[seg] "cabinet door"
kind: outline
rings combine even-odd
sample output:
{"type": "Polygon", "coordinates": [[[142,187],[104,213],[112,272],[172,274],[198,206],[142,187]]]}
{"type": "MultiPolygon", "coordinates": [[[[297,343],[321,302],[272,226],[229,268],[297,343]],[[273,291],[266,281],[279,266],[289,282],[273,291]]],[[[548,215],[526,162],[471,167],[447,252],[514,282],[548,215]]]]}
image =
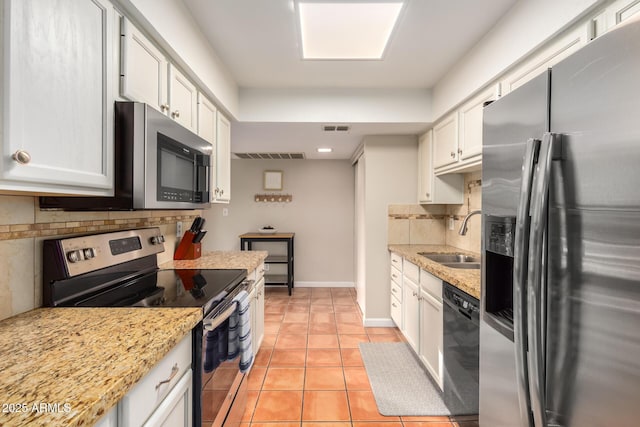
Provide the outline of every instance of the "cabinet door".
{"type": "Polygon", "coordinates": [[[204,139],[213,145],[214,151],[215,153],[216,119],[216,114],[217,110],[213,103],[206,98],[202,93],[198,93],[198,102],[197,106],[198,116],[198,125],[197,134],[204,139]]]}
{"type": "Polygon", "coordinates": [[[231,133],[230,124],[229,120],[218,111],[217,113],[216,136],[216,184],[214,188],[215,202],[230,202],[230,145],[231,133]]]}
{"type": "Polygon", "coordinates": [[[7,190],[45,192],[63,194],[108,195],[113,187],[113,75],[116,71],[113,56],[114,7],[106,0],[57,2],[34,0],[4,1],[3,55],[4,67],[2,71],[4,123],[0,123],[3,160],[0,164],[0,188],[7,190]]]}
{"type": "MultiPolygon", "coordinates": [[[[253,334],[257,327],[256,323],[257,315],[257,290],[255,285],[248,296],[251,305],[250,306],[251,330],[253,334]]],[[[257,345],[252,346],[252,351],[255,358],[258,351],[257,345]]]]}
{"type": "Polygon", "coordinates": [[[264,323],[265,297],[264,293],[265,287],[264,277],[258,281],[258,283],[256,286],[256,321],[254,337],[253,344],[256,348],[256,353],[259,348],[263,340],[264,336],[264,323]]]}
{"type": "Polygon", "coordinates": [[[189,369],[171,391],[145,423],[143,427],[192,427],[192,370],[189,369]]]}
{"type": "Polygon", "coordinates": [[[420,325],[421,329],[419,354],[422,361],[425,365],[441,388],[442,388],[442,362],[443,356],[442,352],[443,344],[443,308],[442,303],[437,300],[426,291],[422,290],[420,294],[420,325]]]}
{"type": "Polygon", "coordinates": [[[169,107],[167,97],[168,84],[167,83],[168,61],[161,51],[149,40],[127,19],[123,17],[122,26],[121,92],[121,96],[132,101],[144,102],[166,114],[169,107]]]}
{"type": "Polygon", "coordinates": [[[420,323],[419,310],[420,310],[419,301],[419,289],[417,285],[405,277],[403,281],[403,288],[404,292],[402,304],[403,314],[403,324],[404,328],[403,332],[408,342],[416,352],[418,352],[420,323]]]}
{"type": "Polygon", "coordinates": [[[172,118],[183,126],[197,134],[197,100],[198,92],[196,86],[189,81],[184,75],[171,64],[169,64],[169,94],[168,99],[170,115],[172,118]]]}
{"type": "Polygon", "coordinates": [[[607,11],[609,26],[612,27],[621,23],[633,16],[640,11],[640,0],[617,0],[607,8],[607,11]]]}
{"type": "Polygon", "coordinates": [[[545,71],[550,67],[573,53],[585,45],[587,41],[587,32],[581,27],[575,29],[564,35],[554,40],[551,45],[546,47],[519,66],[513,71],[509,73],[501,83],[502,95],[509,93],[545,71]]]}
{"type": "Polygon", "coordinates": [[[458,112],[453,112],[433,127],[433,138],[434,168],[438,168],[458,162],[458,112]]]}
{"type": "Polygon", "coordinates": [[[419,203],[428,203],[432,201],[433,187],[433,176],[432,149],[433,130],[429,130],[419,138],[418,155],[418,174],[419,178],[418,187],[418,199],[419,203]]]}
{"type": "Polygon", "coordinates": [[[462,106],[459,111],[459,142],[458,153],[462,161],[481,156],[482,152],[483,114],[484,103],[489,101],[496,100],[499,93],[499,85],[495,85],[487,89],[462,106]]]}
{"type": "Polygon", "coordinates": [[[116,405],[94,425],[94,427],[118,427],[117,409],[117,405],[116,405]]]}

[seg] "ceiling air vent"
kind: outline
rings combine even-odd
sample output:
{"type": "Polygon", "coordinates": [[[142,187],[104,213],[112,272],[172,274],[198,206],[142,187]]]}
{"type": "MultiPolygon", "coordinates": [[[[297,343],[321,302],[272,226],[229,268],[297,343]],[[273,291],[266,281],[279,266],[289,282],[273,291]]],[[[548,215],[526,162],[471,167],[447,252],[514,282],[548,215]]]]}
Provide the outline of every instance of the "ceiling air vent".
{"type": "Polygon", "coordinates": [[[348,125],[322,125],[322,128],[324,132],[348,132],[350,128],[348,125]]]}
{"type": "Polygon", "coordinates": [[[237,158],[244,159],[305,159],[304,153],[233,153],[237,158]]]}

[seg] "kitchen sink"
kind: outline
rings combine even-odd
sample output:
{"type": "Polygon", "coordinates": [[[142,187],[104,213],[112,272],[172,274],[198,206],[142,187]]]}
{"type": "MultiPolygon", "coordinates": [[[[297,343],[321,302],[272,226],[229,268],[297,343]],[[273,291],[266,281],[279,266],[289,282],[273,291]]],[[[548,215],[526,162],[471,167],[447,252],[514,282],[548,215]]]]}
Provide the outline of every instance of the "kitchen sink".
{"type": "Polygon", "coordinates": [[[441,263],[441,265],[452,268],[457,269],[480,269],[482,265],[478,262],[452,262],[450,263],[441,263]]]}
{"type": "Polygon", "coordinates": [[[438,253],[420,252],[419,254],[433,261],[444,264],[478,264],[478,267],[451,267],[454,268],[480,268],[479,266],[480,258],[460,253],[454,253],[446,254],[438,253]]]}

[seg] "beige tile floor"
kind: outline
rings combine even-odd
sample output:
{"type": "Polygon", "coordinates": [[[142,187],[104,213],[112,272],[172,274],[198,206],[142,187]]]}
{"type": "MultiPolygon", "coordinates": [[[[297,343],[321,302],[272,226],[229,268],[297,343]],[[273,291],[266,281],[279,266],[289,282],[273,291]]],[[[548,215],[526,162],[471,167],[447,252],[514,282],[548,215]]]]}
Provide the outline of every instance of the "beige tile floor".
{"type": "Polygon", "coordinates": [[[265,337],[248,378],[249,398],[241,427],[478,427],[477,417],[464,417],[453,419],[445,416],[429,417],[388,417],[379,415],[357,344],[370,341],[391,342],[403,341],[398,328],[364,328],[359,310],[355,302],[355,290],[350,288],[294,288],[292,297],[288,296],[286,288],[267,288],[265,303],[265,337]]]}

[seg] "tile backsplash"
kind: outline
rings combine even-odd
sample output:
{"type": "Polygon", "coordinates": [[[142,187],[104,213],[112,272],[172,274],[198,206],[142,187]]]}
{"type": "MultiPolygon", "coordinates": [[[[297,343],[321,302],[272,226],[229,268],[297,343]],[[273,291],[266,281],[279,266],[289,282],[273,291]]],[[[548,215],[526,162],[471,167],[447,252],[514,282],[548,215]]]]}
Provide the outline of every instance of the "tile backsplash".
{"type": "Polygon", "coordinates": [[[481,209],[481,171],[464,174],[464,186],[465,192],[463,205],[390,205],[388,212],[388,244],[444,244],[479,253],[481,249],[481,215],[475,215],[469,219],[466,236],[460,236],[458,232],[465,216],[471,211],[481,209]],[[448,226],[450,217],[453,219],[453,228],[451,231],[448,226]]]}
{"type": "Polygon", "coordinates": [[[169,261],[172,257],[176,242],[176,222],[183,221],[189,223],[202,212],[198,210],[172,211],[83,212],[43,211],[39,209],[37,197],[0,195],[0,320],[33,309],[42,305],[42,285],[41,281],[42,259],[42,240],[66,236],[148,227],[159,227],[166,240],[164,253],[158,255],[159,262],[169,261]]]}

